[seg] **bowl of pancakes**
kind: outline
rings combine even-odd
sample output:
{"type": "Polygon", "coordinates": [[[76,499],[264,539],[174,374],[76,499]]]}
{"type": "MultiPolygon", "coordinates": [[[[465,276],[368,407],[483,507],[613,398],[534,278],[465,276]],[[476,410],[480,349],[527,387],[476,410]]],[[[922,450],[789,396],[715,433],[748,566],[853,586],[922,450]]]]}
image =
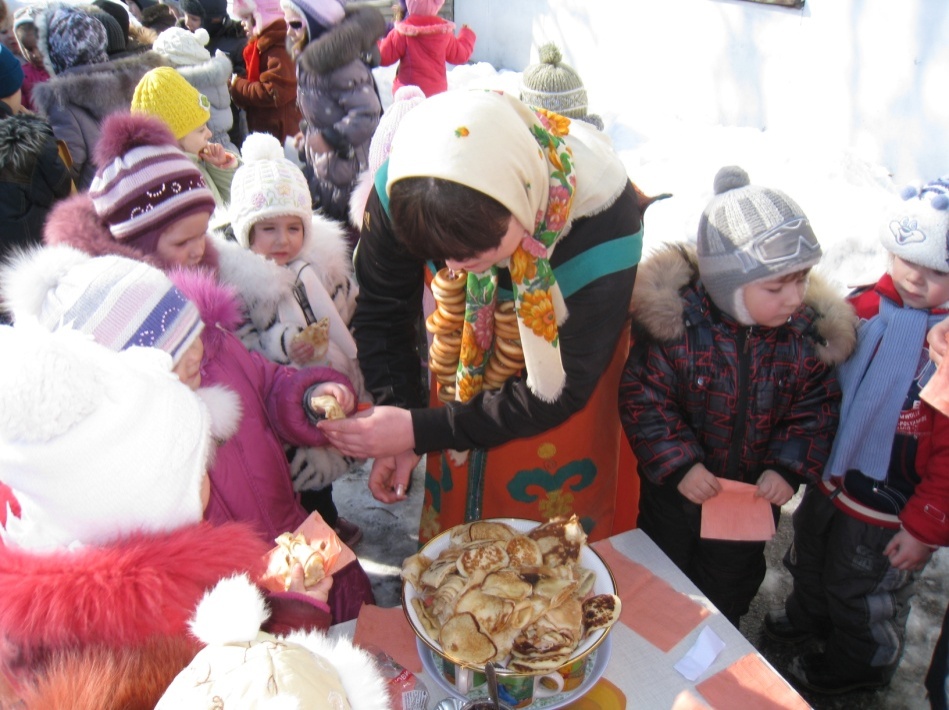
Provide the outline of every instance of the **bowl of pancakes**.
{"type": "Polygon", "coordinates": [[[446,661],[479,672],[491,661],[500,664],[499,675],[546,675],[552,671],[573,668],[599,647],[620,615],[621,605],[612,573],[597,552],[586,544],[586,535],[576,516],[555,518],[543,523],[524,519],[486,519],[457,526],[439,534],[402,563],[402,603],[407,618],[419,640],[446,661]]]}

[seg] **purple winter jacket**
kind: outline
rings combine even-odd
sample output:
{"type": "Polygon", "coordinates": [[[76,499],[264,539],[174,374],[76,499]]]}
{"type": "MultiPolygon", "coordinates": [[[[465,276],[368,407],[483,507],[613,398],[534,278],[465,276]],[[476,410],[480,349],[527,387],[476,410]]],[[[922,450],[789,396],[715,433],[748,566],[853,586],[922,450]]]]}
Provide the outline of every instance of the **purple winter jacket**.
{"type": "Polygon", "coordinates": [[[242,412],[237,432],[218,447],[210,472],[211,496],[204,518],[213,524],[236,520],[251,524],[264,539],[272,541],[281,533],[295,530],[308,517],[293,489],[283,442],[304,446],[322,446],[328,444],[325,436],[308,418],[303,404],[309,387],[325,382],[336,382],[353,388],[346,375],[327,367],[295,368],[275,364],[257,353],[249,352],[232,331],[240,321],[240,307],[233,290],[218,284],[206,271],[175,271],[169,275],[183,293],[198,306],[205,324],[202,339],[205,350],[201,368],[202,387],[221,385],[238,395],[242,412]]]}

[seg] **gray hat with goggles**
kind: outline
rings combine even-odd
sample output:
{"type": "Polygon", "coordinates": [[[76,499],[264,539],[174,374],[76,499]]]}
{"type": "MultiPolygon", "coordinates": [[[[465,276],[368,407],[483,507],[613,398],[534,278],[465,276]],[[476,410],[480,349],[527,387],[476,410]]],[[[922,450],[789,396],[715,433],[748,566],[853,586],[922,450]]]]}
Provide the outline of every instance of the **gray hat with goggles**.
{"type": "Polygon", "coordinates": [[[813,267],[820,260],[822,252],[807,217],[796,203],[781,191],[750,185],[747,173],[738,166],[727,166],[718,171],[714,183],[715,195],[703,212],[699,225],[697,239],[698,262],[701,279],[712,300],[718,308],[745,325],[752,325],[743,298],[743,288],[751,283],[783,276],[813,267]]]}

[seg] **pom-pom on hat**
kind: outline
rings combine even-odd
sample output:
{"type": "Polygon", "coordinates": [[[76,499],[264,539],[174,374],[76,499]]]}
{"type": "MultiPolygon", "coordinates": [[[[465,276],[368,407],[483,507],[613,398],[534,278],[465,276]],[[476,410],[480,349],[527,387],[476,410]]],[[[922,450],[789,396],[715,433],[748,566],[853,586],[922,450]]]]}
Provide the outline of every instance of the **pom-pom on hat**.
{"type": "Polygon", "coordinates": [[[782,191],[751,185],[747,173],[738,166],[728,166],[719,170],[714,179],[714,196],[703,211],[698,228],[697,245],[699,271],[704,286],[717,307],[744,325],[754,325],[744,303],[743,288],[751,283],[801,271],[817,264],[822,254],[821,248],[806,216],[798,205],[782,191]]]}
{"type": "Polygon", "coordinates": [[[54,4],[38,15],[36,21],[38,33],[38,46],[44,57],[44,63],[48,72],[53,75],[75,66],[99,64],[108,61],[107,46],[107,34],[103,23],[77,7],[68,5],[54,4]]]}
{"type": "Polygon", "coordinates": [[[210,60],[211,56],[210,52],[206,47],[209,41],[209,35],[206,29],[200,27],[193,33],[184,28],[178,27],[170,27],[159,34],[152,45],[152,49],[163,56],[175,66],[191,66],[201,64],[210,60]]]}
{"type": "Polygon", "coordinates": [[[520,99],[526,103],[568,117],[584,120],[602,129],[602,119],[594,114],[588,114],[588,97],[583,81],[574,69],[562,61],[562,52],[555,43],[546,43],[539,48],[539,62],[526,68],[522,74],[522,81],[520,89],[520,99]]]}
{"type": "Polygon", "coordinates": [[[274,710],[296,708],[352,708],[356,710],[387,710],[390,706],[386,681],[372,655],[345,638],[334,639],[317,631],[297,631],[286,636],[274,636],[259,630],[270,614],[260,591],[245,574],[221,580],[199,603],[190,625],[193,634],[204,646],[187,667],[173,680],[156,706],[156,710],[175,710],[179,708],[240,707],[268,708],[274,710]]]}
{"type": "Polygon", "coordinates": [[[241,150],[243,164],[234,174],[231,187],[230,215],[236,240],[247,249],[250,245],[250,233],[254,224],[266,218],[284,216],[298,216],[302,220],[305,238],[310,238],[313,217],[311,197],[306,179],[299,167],[285,157],[282,146],[276,138],[267,133],[252,133],[245,141],[241,150]]]}
{"type": "Polygon", "coordinates": [[[96,212],[106,225],[115,240],[126,244],[145,256],[154,254],[160,235],[176,222],[197,212],[213,213],[215,206],[214,198],[198,168],[177,146],[169,128],[162,120],[150,116],[115,113],[103,120],[100,140],[95,151],[96,164],[100,166],[91,184],[89,194],[96,212]]]}
{"type": "Polygon", "coordinates": [[[887,251],[908,262],[944,273],[949,272],[949,176],[944,176],[928,183],[921,188],[910,186],[904,188],[901,194],[902,199],[888,215],[880,232],[880,240],[887,251]]]}
{"type": "Polygon", "coordinates": [[[196,394],[170,374],[167,355],[150,348],[136,348],[116,353],[92,341],[87,335],[66,327],[51,333],[34,322],[17,323],[17,327],[0,327],[0,346],[5,362],[0,371],[0,469],[19,506],[19,515],[8,515],[0,536],[4,545],[39,551],[67,551],[83,545],[102,545],[130,535],[169,531],[202,521],[201,490],[213,444],[209,411],[196,394]]]}
{"type": "Polygon", "coordinates": [[[24,77],[22,66],[18,58],[5,46],[0,45],[0,98],[6,98],[11,96],[21,89],[24,77]]]}
{"type": "Polygon", "coordinates": [[[177,141],[210,121],[210,100],[199,92],[173,67],[158,67],[149,71],[143,76],[134,90],[131,106],[132,113],[142,113],[160,118],[168,125],[177,141]]]}

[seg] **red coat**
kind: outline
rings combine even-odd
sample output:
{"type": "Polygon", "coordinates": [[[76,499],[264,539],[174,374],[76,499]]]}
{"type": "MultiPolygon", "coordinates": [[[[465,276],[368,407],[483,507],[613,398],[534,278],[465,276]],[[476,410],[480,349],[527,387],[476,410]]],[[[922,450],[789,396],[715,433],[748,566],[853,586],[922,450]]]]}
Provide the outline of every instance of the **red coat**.
{"type": "MultiPolygon", "coordinates": [[[[25,708],[152,708],[176,674],[188,664],[199,647],[186,626],[203,594],[225,577],[246,572],[254,580],[262,573],[267,546],[248,528],[237,523],[215,527],[202,523],[163,534],[135,534],[108,546],[40,554],[0,545],[0,636],[5,640],[0,651],[0,667],[14,694],[25,700],[25,708]]],[[[327,628],[330,618],[325,608],[291,595],[271,596],[272,622],[279,628],[327,628]]],[[[7,699],[0,690],[0,706],[7,699]]]]}
{"type": "MultiPolygon", "coordinates": [[[[873,504],[877,496],[891,508],[892,501],[906,500],[899,514],[899,522],[914,538],[927,544],[943,546],[949,545],[949,419],[919,398],[920,382],[917,374],[904,405],[900,429],[894,439],[894,450],[886,481],[877,483],[866,477],[848,476],[845,484],[847,491],[834,498],[835,504],[850,515],[875,524],[883,524],[872,514],[860,514],[868,509],[884,509],[873,504]],[[847,504],[857,499],[865,508],[847,504]]],[[[898,304],[903,304],[889,275],[884,275],[873,287],[856,292],[849,300],[861,320],[868,320],[879,314],[880,300],[883,295],[898,304]]],[[[924,341],[919,345],[921,369],[932,368],[928,355],[928,344],[924,341]]]]}
{"type": "Polygon", "coordinates": [[[389,66],[399,61],[399,66],[393,84],[393,93],[402,85],[417,85],[427,97],[447,91],[447,76],[446,63],[461,64],[467,62],[473,51],[477,35],[469,28],[463,25],[457,37],[453,34],[455,24],[435,16],[425,16],[409,15],[405,21],[397,23],[391,32],[379,42],[382,66],[389,66]]]}

